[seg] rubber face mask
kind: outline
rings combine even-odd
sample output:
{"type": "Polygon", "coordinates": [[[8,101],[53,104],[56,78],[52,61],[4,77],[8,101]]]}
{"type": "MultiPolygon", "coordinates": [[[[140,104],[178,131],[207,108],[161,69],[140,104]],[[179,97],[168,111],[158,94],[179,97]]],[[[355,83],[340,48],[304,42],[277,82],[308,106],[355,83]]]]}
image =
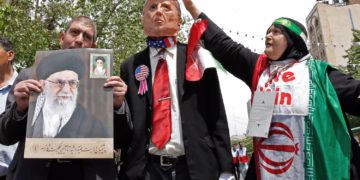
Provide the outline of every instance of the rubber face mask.
{"type": "Polygon", "coordinates": [[[144,34],[150,37],[159,37],[176,36],[182,22],[181,18],[180,13],[177,7],[177,1],[169,0],[147,0],[144,8],[142,18],[141,18],[143,26],[144,34]]]}

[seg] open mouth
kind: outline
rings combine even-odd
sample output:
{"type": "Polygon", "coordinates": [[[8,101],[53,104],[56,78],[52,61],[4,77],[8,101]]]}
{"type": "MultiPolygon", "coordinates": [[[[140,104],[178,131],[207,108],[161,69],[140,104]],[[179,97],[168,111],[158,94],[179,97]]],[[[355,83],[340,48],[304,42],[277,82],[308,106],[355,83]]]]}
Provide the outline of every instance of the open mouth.
{"type": "Polygon", "coordinates": [[[161,18],[155,18],[154,21],[156,23],[163,23],[165,21],[161,18]]]}
{"type": "Polygon", "coordinates": [[[266,41],[265,46],[266,48],[272,46],[274,44],[267,42],[266,41]]]}

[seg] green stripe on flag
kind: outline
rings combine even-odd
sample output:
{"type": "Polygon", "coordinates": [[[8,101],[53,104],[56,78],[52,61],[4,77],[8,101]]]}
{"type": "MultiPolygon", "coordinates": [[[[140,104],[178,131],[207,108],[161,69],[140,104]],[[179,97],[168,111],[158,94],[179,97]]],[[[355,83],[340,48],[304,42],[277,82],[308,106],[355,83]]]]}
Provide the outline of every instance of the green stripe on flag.
{"type": "Polygon", "coordinates": [[[272,23],[274,24],[278,24],[282,25],[286,27],[292,31],[296,34],[300,36],[302,32],[302,30],[294,23],[287,19],[283,18],[279,18],[277,19],[272,23]]]}
{"type": "Polygon", "coordinates": [[[349,179],[350,151],[350,138],[337,95],[330,81],[326,72],[328,65],[327,63],[319,61],[310,60],[308,63],[310,74],[310,91],[309,112],[308,123],[305,123],[311,127],[306,127],[306,130],[310,130],[310,133],[306,132],[305,135],[305,144],[310,143],[312,148],[310,151],[305,149],[305,179],[317,179],[321,180],[325,179],[330,180],[349,179]],[[311,91],[311,87],[313,87],[313,91],[311,91]],[[307,176],[311,174],[314,176],[307,176]]]}

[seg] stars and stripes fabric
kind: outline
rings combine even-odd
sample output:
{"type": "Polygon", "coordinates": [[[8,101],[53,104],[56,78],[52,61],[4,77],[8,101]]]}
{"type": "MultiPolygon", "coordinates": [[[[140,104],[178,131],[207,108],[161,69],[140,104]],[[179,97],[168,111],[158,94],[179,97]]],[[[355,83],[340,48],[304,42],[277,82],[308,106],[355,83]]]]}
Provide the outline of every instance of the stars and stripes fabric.
{"type": "Polygon", "coordinates": [[[139,89],[138,92],[139,95],[143,95],[144,94],[148,91],[147,82],[146,80],[149,75],[149,69],[148,67],[144,65],[142,65],[138,66],[135,70],[135,77],[140,83],[139,89]]]}
{"type": "Polygon", "coordinates": [[[161,48],[167,48],[175,46],[177,42],[176,37],[170,36],[172,37],[167,37],[160,39],[153,39],[149,37],[146,40],[146,42],[148,47],[161,48]]]}
{"type": "Polygon", "coordinates": [[[149,71],[147,67],[148,66],[143,65],[139,66],[135,71],[135,75],[136,79],[141,81],[142,80],[146,79],[147,75],[148,77],[149,71]]]}

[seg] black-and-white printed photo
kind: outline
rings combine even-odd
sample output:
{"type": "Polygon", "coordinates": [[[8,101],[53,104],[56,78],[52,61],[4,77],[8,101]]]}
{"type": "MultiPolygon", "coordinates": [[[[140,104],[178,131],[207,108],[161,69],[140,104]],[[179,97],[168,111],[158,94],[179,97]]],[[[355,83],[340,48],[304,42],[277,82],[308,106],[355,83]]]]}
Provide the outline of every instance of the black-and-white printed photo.
{"type": "Polygon", "coordinates": [[[108,54],[91,54],[90,57],[90,67],[92,68],[90,72],[90,78],[106,78],[110,77],[110,62],[109,64],[110,55],[108,54]]]}

